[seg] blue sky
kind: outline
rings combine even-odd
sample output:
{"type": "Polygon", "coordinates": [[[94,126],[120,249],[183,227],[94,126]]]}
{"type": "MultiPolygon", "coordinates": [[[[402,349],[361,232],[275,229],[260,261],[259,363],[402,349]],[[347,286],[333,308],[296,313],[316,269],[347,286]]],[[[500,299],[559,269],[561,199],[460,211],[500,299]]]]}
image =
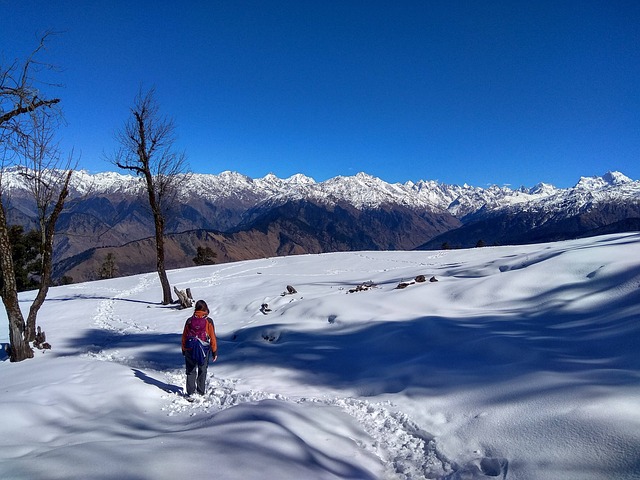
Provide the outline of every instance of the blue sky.
{"type": "Polygon", "coordinates": [[[220,1],[164,1],[0,0],[2,63],[27,56],[43,30],[63,31],[51,40],[44,59],[62,68],[53,78],[65,87],[48,91],[61,98],[68,125],[60,131],[63,146],[81,153],[80,166],[93,172],[117,169],[103,159],[115,149],[114,132],[123,124],[139,87],[155,87],[162,112],[175,119],[179,136],[177,146],[186,151],[192,170],[203,174],[232,170],[256,178],[271,173],[284,178],[300,172],[320,181],[339,175],[354,175],[362,170],[390,182],[433,180],[454,184],[532,186],[541,181],[568,188],[582,176],[600,175],[615,169],[640,180],[640,1],[378,1],[374,0],[220,1]]]}

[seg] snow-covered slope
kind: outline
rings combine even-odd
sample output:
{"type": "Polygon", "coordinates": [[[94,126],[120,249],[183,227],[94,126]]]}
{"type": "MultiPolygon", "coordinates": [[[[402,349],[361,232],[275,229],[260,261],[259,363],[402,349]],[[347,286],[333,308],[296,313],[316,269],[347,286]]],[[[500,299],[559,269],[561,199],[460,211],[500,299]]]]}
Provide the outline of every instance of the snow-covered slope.
{"type": "MultiPolygon", "coordinates": [[[[184,321],[190,312],[162,306],[156,273],[52,288],[38,319],[54,349],[36,352],[36,358],[13,365],[0,355],[0,477],[13,480],[102,479],[174,480],[186,476],[225,479],[492,480],[630,480],[640,478],[640,356],[640,234],[624,234],[547,244],[431,252],[355,252],[273,258],[169,271],[170,283],[208,301],[219,338],[219,361],[210,366],[207,393],[192,404],[183,399],[184,369],[179,346],[184,321]],[[434,276],[438,282],[415,282],[417,275],[434,276]],[[283,294],[291,284],[298,293],[283,294]]],[[[4,311],[0,317],[0,343],[6,346],[8,333],[4,311]]],[[[20,295],[26,312],[34,293],[20,295]]]]}

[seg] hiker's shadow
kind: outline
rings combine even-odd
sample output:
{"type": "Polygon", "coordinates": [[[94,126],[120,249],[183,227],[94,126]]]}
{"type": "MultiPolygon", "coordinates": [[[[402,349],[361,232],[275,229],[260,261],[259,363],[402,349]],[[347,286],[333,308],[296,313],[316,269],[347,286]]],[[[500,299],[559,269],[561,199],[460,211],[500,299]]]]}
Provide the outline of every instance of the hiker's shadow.
{"type": "Polygon", "coordinates": [[[136,377],[140,379],[145,383],[155,386],[164,391],[168,393],[174,393],[178,394],[182,392],[182,388],[175,385],[168,384],[160,381],[150,376],[138,369],[134,368],[133,367],[133,371],[136,377]]]}

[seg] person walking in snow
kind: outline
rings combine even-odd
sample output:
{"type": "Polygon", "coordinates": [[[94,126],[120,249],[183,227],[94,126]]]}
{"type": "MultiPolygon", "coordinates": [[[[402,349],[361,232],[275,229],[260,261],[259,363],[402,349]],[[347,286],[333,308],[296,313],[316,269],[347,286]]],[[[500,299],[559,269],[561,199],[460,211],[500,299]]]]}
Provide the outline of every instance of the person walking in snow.
{"type": "Polygon", "coordinates": [[[209,311],[207,304],[204,300],[198,300],[195,305],[194,313],[190,318],[186,320],[182,336],[182,352],[185,358],[186,372],[186,390],[187,398],[191,398],[194,393],[204,395],[209,358],[210,354],[214,362],[217,360],[217,341],[213,321],[208,317],[209,311]]]}

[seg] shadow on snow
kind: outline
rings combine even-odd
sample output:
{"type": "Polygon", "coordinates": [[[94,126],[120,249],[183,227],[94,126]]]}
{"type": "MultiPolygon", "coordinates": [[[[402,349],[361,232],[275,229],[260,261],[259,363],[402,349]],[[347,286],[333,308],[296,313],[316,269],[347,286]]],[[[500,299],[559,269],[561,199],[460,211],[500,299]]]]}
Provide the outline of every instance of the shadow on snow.
{"type": "MultiPolygon", "coordinates": [[[[295,325],[272,324],[240,329],[233,334],[219,337],[219,365],[245,367],[253,365],[278,367],[291,370],[305,383],[357,389],[359,395],[375,395],[413,389],[440,391],[508,382],[528,375],[549,375],[551,388],[564,388],[555,381],[563,374],[563,381],[591,385],[623,385],[640,381],[640,358],[635,354],[640,340],[640,326],[637,321],[638,291],[612,305],[582,313],[565,313],[557,311],[515,311],[501,314],[458,318],[430,316],[409,320],[351,324],[333,316],[312,331],[295,329],[295,325]]],[[[184,367],[179,333],[162,334],[138,332],[122,333],[93,328],[69,344],[78,352],[61,354],[94,354],[133,367],[139,378],[169,392],[172,388],[142,373],[141,369],[170,370],[184,367]],[[136,354],[127,354],[130,348],[136,354]]],[[[533,395],[541,392],[528,391],[523,377],[524,388],[518,395],[533,395]]]]}

